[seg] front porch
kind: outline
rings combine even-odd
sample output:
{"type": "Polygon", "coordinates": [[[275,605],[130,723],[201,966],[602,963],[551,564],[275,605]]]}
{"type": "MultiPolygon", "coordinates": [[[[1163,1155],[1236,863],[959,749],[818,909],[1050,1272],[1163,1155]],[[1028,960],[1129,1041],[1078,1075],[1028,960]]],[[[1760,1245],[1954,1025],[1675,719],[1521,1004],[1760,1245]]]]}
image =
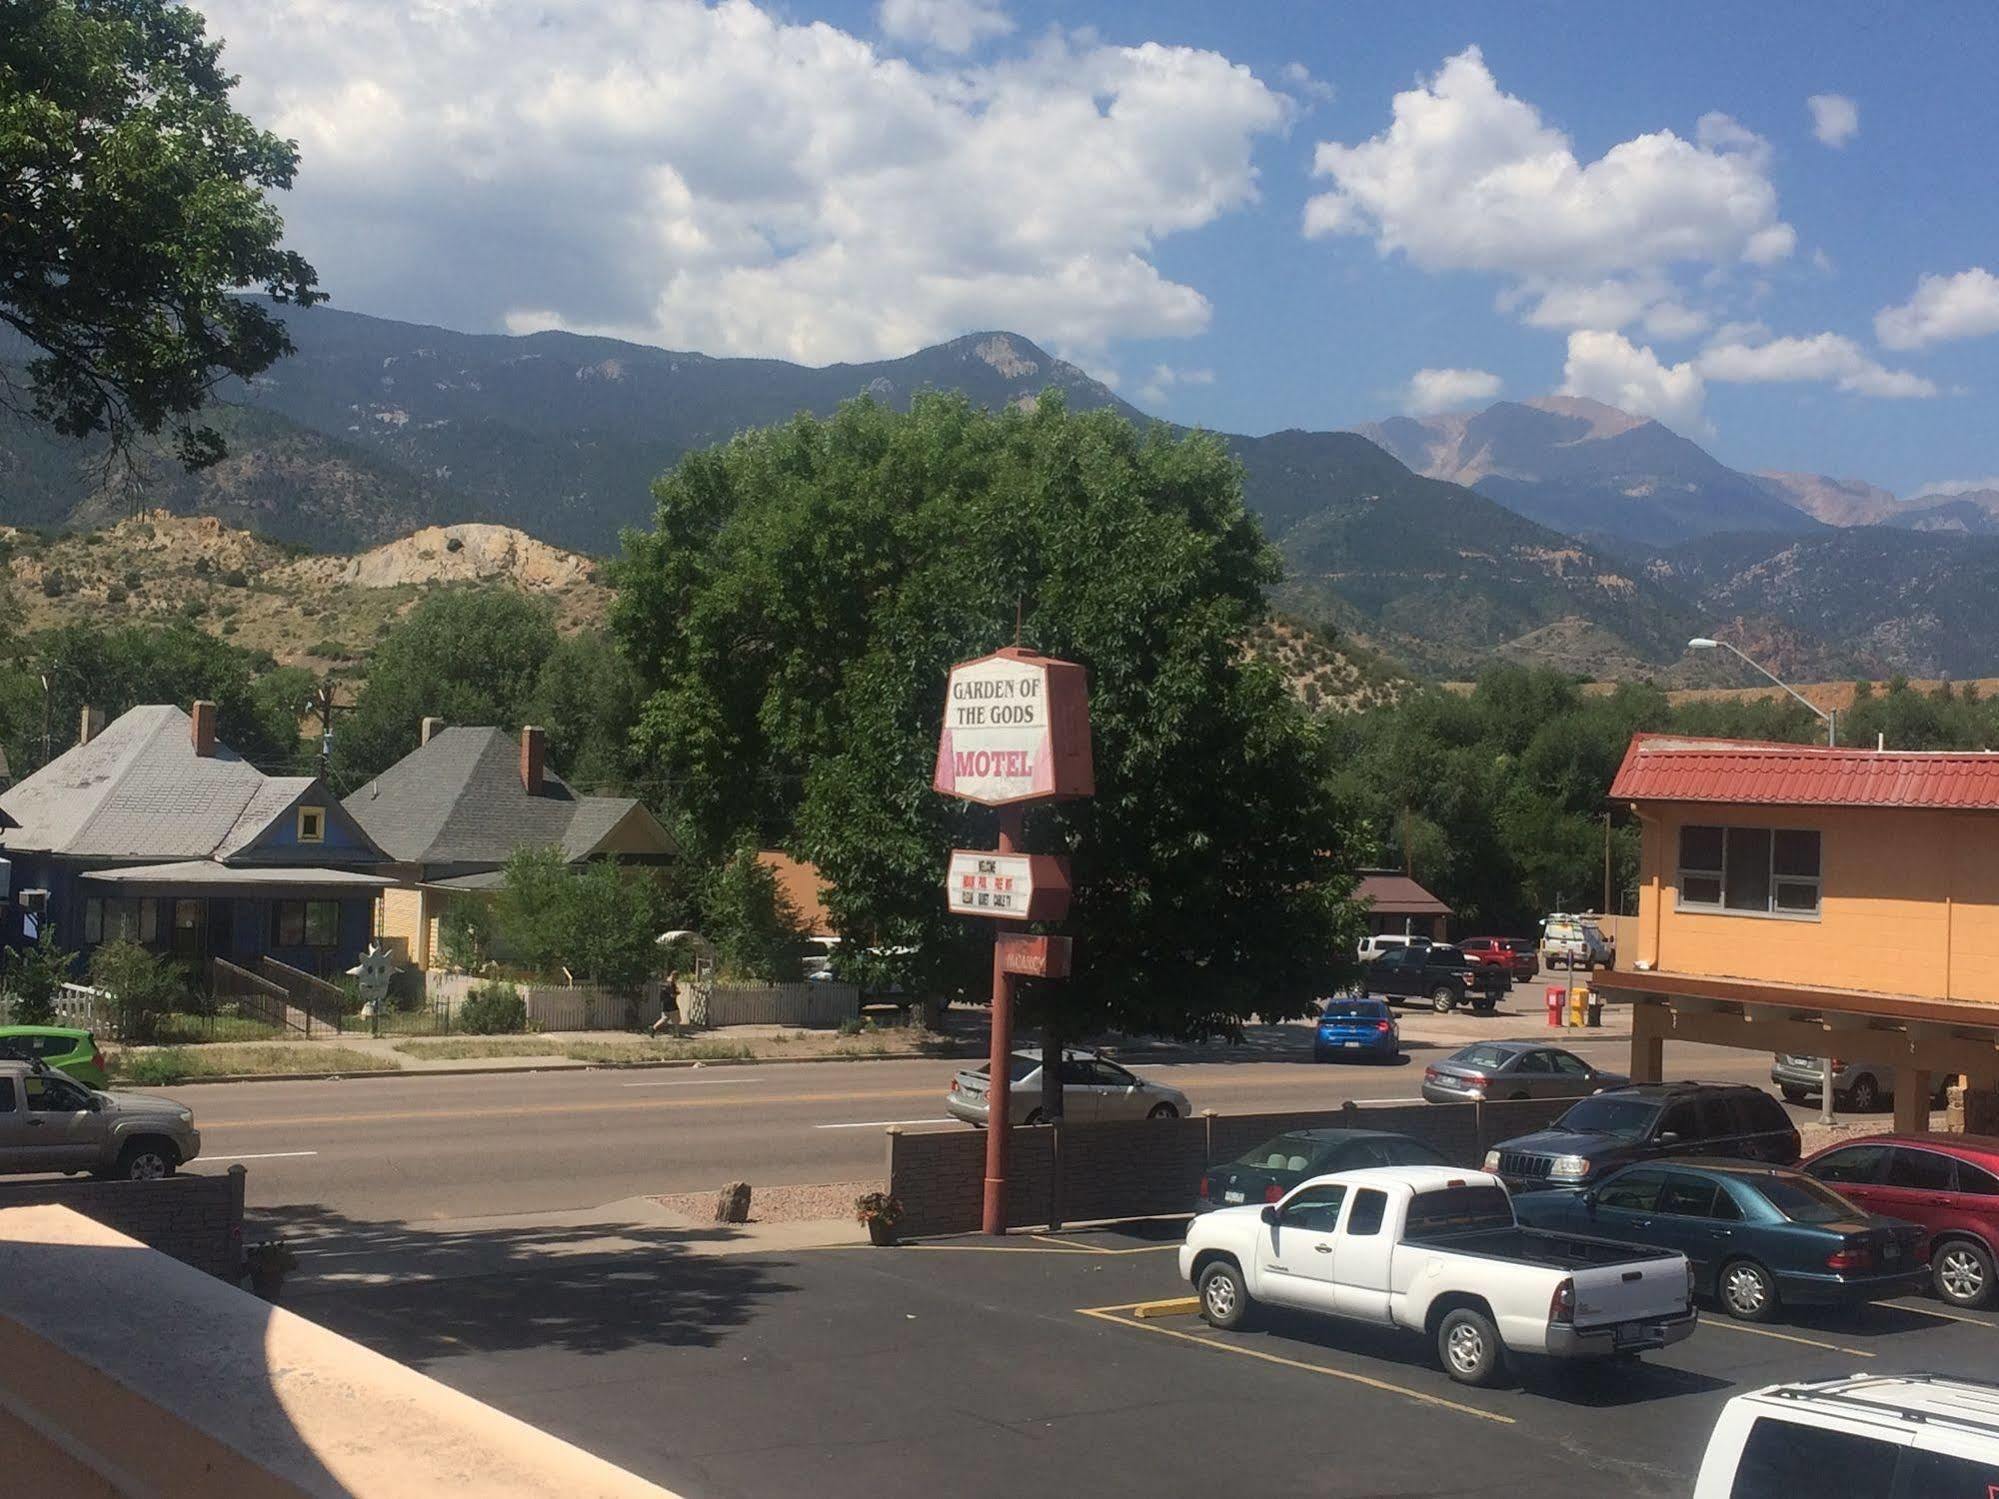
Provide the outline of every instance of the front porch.
{"type": "Polygon", "coordinates": [[[1895,1068],[1894,1119],[1896,1132],[1919,1133],[1929,1130],[1928,1101],[1940,1077],[1961,1077],[1968,1088],[1989,1089],[1999,1083],[1999,1005],[1919,998],[1880,993],[1674,973],[1613,970],[1597,974],[1593,987],[1609,1002],[1633,1005],[1630,1074],[1635,1081],[1658,1081],[1663,1077],[1664,1047],[1669,1040],[1725,1046],[1764,1053],[1841,1058],[1895,1068]]]}

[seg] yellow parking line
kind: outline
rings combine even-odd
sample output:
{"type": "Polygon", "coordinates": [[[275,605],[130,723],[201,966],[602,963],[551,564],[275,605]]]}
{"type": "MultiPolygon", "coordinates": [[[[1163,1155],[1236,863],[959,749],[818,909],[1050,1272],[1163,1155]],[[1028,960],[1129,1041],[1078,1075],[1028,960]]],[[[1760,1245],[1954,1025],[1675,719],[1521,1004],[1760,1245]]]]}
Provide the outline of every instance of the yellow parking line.
{"type": "Polygon", "coordinates": [[[1050,1234],[1034,1234],[1033,1238],[1040,1242],[1080,1249],[1093,1253],[1103,1254],[1113,1252],[1098,1246],[1082,1244],[1050,1234]]]}
{"type": "Polygon", "coordinates": [[[1353,1383],[1500,1424],[1517,1424],[1514,1418],[1403,1386],[1344,1370],[1284,1357],[1149,1323],[1136,1321],[1116,1313],[1130,1308],[1114,1309],[1078,1309],[1080,1314],[1117,1325],[1178,1339],[1206,1349],[1247,1357],[1264,1362],[1353,1383]]]}
{"type": "Polygon", "coordinates": [[[1704,1327],[1712,1327],[1800,1344],[1870,1359],[1875,1358],[1877,1354],[1862,1349],[1759,1327],[1746,1326],[1739,1322],[1703,1317],[1700,1325],[1704,1327]]]}
{"type": "Polygon", "coordinates": [[[1999,1324],[1983,1319],[1956,1313],[1943,1311],[1926,1305],[1916,1306],[1900,1302],[1885,1302],[1881,1305],[1921,1315],[1999,1330],[1999,1324]]]}
{"type": "Polygon", "coordinates": [[[1198,1297],[1182,1297],[1143,1303],[1132,1308],[1132,1315],[1141,1319],[1147,1319],[1171,1316],[1188,1316],[1196,1314],[1201,1306],[1198,1297]]]}

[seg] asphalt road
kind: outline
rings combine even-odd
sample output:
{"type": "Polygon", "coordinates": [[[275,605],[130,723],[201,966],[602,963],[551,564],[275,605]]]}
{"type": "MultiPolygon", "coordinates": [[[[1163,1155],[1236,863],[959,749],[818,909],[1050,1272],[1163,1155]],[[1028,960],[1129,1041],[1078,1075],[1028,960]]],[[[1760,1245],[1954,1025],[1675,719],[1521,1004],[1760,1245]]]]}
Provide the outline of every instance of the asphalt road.
{"type": "MultiPolygon", "coordinates": [[[[957,1060],[927,1059],[691,1069],[559,1071],[203,1085],[166,1091],[194,1109],[205,1149],[191,1169],[208,1172],[244,1162],[253,1209],[310,1205],[360,1221],[417,1221],[588,1208],[643,1194],[704,1189],[735,1178],[766,1185],[856,1180],[879,1173],[884,1161],[883,1127],[965,1128],[943,1117],[941,1102],[957,1060]]],[[[1337,1066],[1287,1060],[1133,1061],[1140,1071],[1183,1089],[1196,1107],[1233,1112],[1335,1107],[1347,1098],[1417,1100],[1425,1051],[1396,1066],[1337,1066]]],[[[1738,1050],[1669,1048],[1673,1075],[1767,1083],[1768,1057],[1738,1050]]],[[[1569,1033],[1563,1042],[1602,1067],[1622,1068],[1629,1043],[1621,1036],[1569,1033]]],[[[1501,1018],[1492,1035],[1525,1034],[1522,1023],[1501,1018]]]]}
{"type": "Polygon", "coordinates": [[[1716,1415],[1729,1396],[1782,1380],[1922,1369],[1986,1376],[1999,1356],[1999,1315],[1943,1312],[1925,1298],[1749,1328],[1709,1311],[1691,1339],[1629,1367],[1603,1366],[1482,1391],[1451,1383],[1421,1338],[1317,1318],[1273,1316],[1255,1330],[1220,1335],[1190,1316],[1137,1320],[1130,1303],[1188,1294],[1176,1275],[1177,1222],[1138,1233],[953,1241],[927,1249],[855,1249],[707,1259],[670,1246],[595,1263],[542,1263],[526,1273],[328,1291],[294,1300],[293,1309],[694,1499],[747,1499],[802,1490],[829,1499],[924,1493],[1002,1499],[1041,1489],[1064,1495],[1566,1496],[1684,1499],[1716,1415]]]}

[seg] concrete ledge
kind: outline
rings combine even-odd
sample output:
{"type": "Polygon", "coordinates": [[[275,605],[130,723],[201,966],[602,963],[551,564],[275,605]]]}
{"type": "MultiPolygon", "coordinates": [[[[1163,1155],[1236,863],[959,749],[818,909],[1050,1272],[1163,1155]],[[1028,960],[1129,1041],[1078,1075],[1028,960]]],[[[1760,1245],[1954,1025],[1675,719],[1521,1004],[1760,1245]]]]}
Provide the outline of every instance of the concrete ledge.
{"type": "Polygon", "coordinates": [[[0,1449],[7,1453],[9,1493],[24,1474],[43,1479],[18,1491],[89,1496],[229,1495],[231,1499],[390,1499],[413,1494],[525,1499],[672,1499],[666,1491],[288,1312],[274,1308],[66,1209],[46,1206],[0,1210],[0,1449]]]}

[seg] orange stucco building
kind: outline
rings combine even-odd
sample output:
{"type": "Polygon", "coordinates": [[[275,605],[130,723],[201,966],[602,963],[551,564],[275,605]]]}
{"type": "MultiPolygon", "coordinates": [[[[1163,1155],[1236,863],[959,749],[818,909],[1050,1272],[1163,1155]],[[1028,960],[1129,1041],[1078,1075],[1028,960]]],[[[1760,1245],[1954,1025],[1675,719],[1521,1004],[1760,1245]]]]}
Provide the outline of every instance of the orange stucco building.
{"type": "Polygon", "coordinates": [[[1920,1128],[1935,1074],[1961,1074],[1983,1087],[1999,1074],[1999,754],[1871,751],[1652,735],[1635,736],[1610,792],[1641,820],[1642,846],[1638,915],[1616,969],[1597,983],[1608,999],[1634,1002],[1633,1075],[1657,1077],[1665,1040],[1681,1039],[1803,1054],[1865,1058],[1916,1075],[1896,1088],[1898,1128],[1920,1128]]]}

